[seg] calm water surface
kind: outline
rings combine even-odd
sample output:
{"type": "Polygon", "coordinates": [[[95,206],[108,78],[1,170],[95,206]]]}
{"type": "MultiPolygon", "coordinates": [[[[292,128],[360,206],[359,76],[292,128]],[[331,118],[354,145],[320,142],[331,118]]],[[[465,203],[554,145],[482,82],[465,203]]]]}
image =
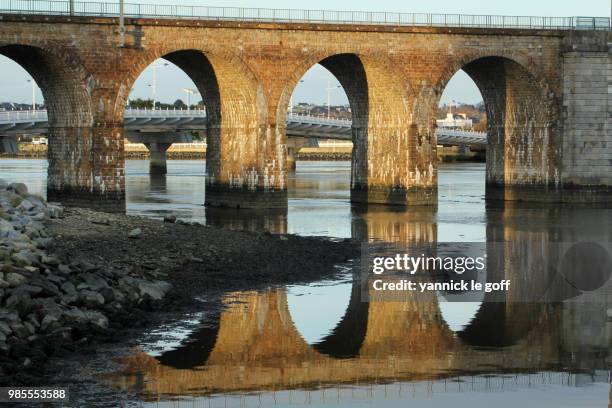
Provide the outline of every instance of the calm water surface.
{"type": "MultiPolygon", "coordinates": [[[[265,291],[226,293],[221,312],[203,311],[172,326],[158,328],[143,338],[139,349],[122,361],[123,369],[109,378],[108,386],[137,393],[142,406],[160,407],[353,406],[388,407],[412,406],[443,407],[607,407],[611,402],[610,385],[612,310],[607,302],[552,304],[467,302],[449,303],[437,298],[399,302],[362,302],[348,265],[338,265],[346,271],[346,279],[269,289],[265,291]]],[[[556,208],[520,209],[484,209],[484,164],[442,164],[439,173],[439,207],[437,212],[425,209],[352,208],[349,202],[350,165],[344,162],[299,162],[289,181],[289,208],[286,214],[269,214],[204,209],[205,164],[201,161],[169,161],[167,177],[149,177],[147,160],[126,162],[127,213],[159,218],[170,212],[184,219],[233,228],[393,242],[504,242],[537,246],[550,241],[577,241],[612,242],[612,214],[606,210],[572,210],[556,208]]],[[[0,177],[27,183],[32,190],[45,194],[46,160],[0,160],[0,177]]],[[[512,276],[520,261],[520,254],[513,253],[499,267],[503,276],[512,276]]],[[[530,290],[529,284],[516,290],[530,290]]]]}

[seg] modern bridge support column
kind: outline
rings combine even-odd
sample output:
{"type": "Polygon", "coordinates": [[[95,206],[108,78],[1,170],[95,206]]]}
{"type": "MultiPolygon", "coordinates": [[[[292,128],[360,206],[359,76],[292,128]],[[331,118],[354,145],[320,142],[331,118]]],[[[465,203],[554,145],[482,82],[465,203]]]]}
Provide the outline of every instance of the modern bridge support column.
{"type": "Polygon", "coordinates": [[[287,138],[287,158],[286,162],[288,171],[296,171],[296,158],[299,151],[302,147],[309,146],[310,143],[308,139],[304,138],[287,138]]]}
{"type": "Polygon", "coordinates": [[[167,151],[173,143],[191,143],[193,140],[191,133],[182,132],[160,131],[126,131],[126,138],[132,143],[141,143],[145,145],[149,151],[150,155],[149,164],[150,162],[150,174],[156,174],[158,175],[167,173],[167,151]]]}
{"type": "Polygon", "coordinates": [[[166,162],[167,156],[167,151],[171,144],[172,143],[161,143],[154,142],[145,144],[150,153],[149,164],[150,174],[167,174],[167,166],[166,162]]]}
{"type": "Polygon", "coordinates": [[[15,136],[10,135],[2,136],[0,134],[0,153],[8,153],[15,154],[19,152],[17,141],[15,136]]]}

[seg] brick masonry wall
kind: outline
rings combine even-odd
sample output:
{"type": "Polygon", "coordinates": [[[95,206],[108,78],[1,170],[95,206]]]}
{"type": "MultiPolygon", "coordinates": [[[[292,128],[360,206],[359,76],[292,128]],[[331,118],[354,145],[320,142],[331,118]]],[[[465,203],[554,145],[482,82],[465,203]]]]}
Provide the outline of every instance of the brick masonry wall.
{"type": "MultiPolygon", "coordinates": [[[[209,134],[207,201],[210,205],[251,207],[286,207],[286,157],[285,112],[294,87],[309,68],[320,61],[337,76],[347,92],[355,115],[352,196],[354,201],[394,204],[436,204],[437,172],[435,132],[435,109],[447,83],[459,69],[465,68],[484,93],[492,128],[487,180],[491,186],[526,186],[536,189],[559,185],[559,180],[578,185],[586,181],[585,172],[592,172],[588,179],[610,184],[609,172],[605,176],[605,139],[591,141],[599,144],[597,162],[581,163],[575,138],[589,137],[578,132],[578,116],[602,113],[568,93],[570,77],[562,78],[569,69],[581,70],[584,63],[565,53],[569,42],[592,42],[589,32],[577,35],[556,31],[536,31],[327,25],[128,19],[125,47],[119,47],[116,20],[108,18],[74,18],[6,15],[0,21],[0,52],[15,60],[31,72],[42,87],[51,115],[50,184],[55,190],[74,191],[120,200],[124,197],[123,110],[133,84],[147,66],[161,56],[179,65],[194,81],[209,108],[209,134]],[[567,114],[560,121],[562,100],[567,114]]],[[[610,137],[609,109],[601,131],[610,137]]]]}
{"type": "Polygon", "coordinates": [[[612,187],[612,52],[581,51],[564,54],[563,64],[564,74],[564,99],[563,103],[565,136],[563,146],[563,183],[569,186],[587,185],[612,187]]]}

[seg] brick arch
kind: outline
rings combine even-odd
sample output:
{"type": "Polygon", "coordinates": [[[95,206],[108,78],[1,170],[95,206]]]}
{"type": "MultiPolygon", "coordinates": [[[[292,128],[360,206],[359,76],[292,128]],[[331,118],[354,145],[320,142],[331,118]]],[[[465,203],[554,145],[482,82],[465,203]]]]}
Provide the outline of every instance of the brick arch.
{"type": "Polygon", "coordinates": [[[18,44],[0,45],[0,53],[18,64],[32,76],[43,93],[48,112],[50,126],[68,126],[77,125],[84,126],[93,124],[93,118],[88,86],[86,71],[75,57],[65,50],[59,52],[46,47],[18,44]]]}
{"type": "Polygon", "coordinates": [[[47,194],[50,199],[63,199],[65,194],[73,195],[90,194],[96,189],[97,182],[91,174],[95,173],[94,154],[96,146],[92,129],[95,114],[92,106],[91,95],[95,82],[81,63],[80,59],[68,49],[57,49],[44,45],[7,44],[0,47],[0,53],[23,67],[35,80],[43,94],[48,114],[48,164],[47,194]]]}
{"type": "Polygon", "coordinates": [[[517,53],[506,55],[502,53],[498,55],[486,55],[470,56],[451,64],[444,72],[436,87],[438,101],[450,78],[461,68],[470,76],[482,94],[486,109],[488,126],[487,167],[487,199],[521,199],[520,195],[512,192],[512,186],[519,186],[529,188],[536,185],[553,186],[559,183],[559,175],[557,171],[559,159],[557,152],[554,148],[559,115],[555,93],[546,74],[539,68],[529,63],[529,59],[517,53]]]}
{"type": "Polygon", "coordinates": [[[544,87],[550,88],[549,84],[553,83],[553,79],[546,72],[545,67],[531,62],[531,57],[517,50],[500,50],[493,53],[487,50],[476,52],[469,52],[461,55],[457,58],[452,58],[442,69],[435,85],[434,90],[441,96],[448,83],[455,74],[466,66],[481,59],[490,58],[496,58],[501,60],[505,60],[513,62],[520,66],[539,83],[544,87]]]}
{"type": "MultiPolygon", "coordinates": [[[[403,205],[413,203],[430,203],[430,197],[410,196],[415,191],[414,187],[434,187],[436,181],[435,168],[431,160],[431,146],[424,147],[428,152],[423,153],[416,128],[411,124],[413,119],[413,104],[405,90],[401,72],[395,67],[390,59],[384,56],[359,53],[335,53],[324,55],[314,55],[302,61],[288,77],[283,87],[279,101],[276,120],[278,129],[285,131],[285,113],[292,92],[299,80],[312,65],[319,63],[330,71],[338,80],[343,87],[348,97],[353,115],[353,150],[351,180],[351,201],[359,203],[370,203],[403,205]]],[[[429,191],[424,194],[430,196],[429,191]]]]}
{"type": "MultiPolygon", "coordinates": [[[[258,120],[263,120],[267,107],[267,102],[264,93],[259,84],[259,80],[243,59],[228,48],[219,48],[209,44],[205,41],[179,41],[171,44],[157,47],[128,57],[131,63],[126,74],[117,91],[117,97],[114,106],[116,116],[122,120],[124,107],[128,101],[130,92],[134,84],[146,68],[158,59],[165,59],[176,65],[190,77],[203,96],[208,93],[209,99],[219,99],[223,93],[227,94],[229,104],[231,98],[236,102],[235,95],[239,94],[243,98],[251,99],[256,98],[259,103],[254,107],[258,120]],[[198,68],[202,69],[212,80],[206,79],[204,74],[198,72],[198,68]],[[221,89],[216,92],[217,88],[221,89]]],[[[214,103],[216,108],[222,108],[219,101],[214,103]]],[[[250,105],[244,108],[251,109],[250,105]]]]}
{"type": "MultiPolygon", "coordinates": [[[[162,58],[178,66],[192,79],[202,96],[206,107],[208,119],[207,128],[207,159],[206,204],[212,206],[243,207],[257,207],[259,203],[247,202],[236,194],[246,193],[256,200],[255,193],[259,190],[283,190],[284,186],[283,170],[280,165],[279,155],[266,122],[267,114],[267,99],[263,89],[256,77],[238,57],[228,52],[215,53],[199,48],[167,48],[151,52],[141,59],[131,71],[130,78],[122,86],[122,90],[129,89],[143,70],[156,59],[162,58]]],[[[127,102],[128,92],[120,91],[117,105],[117,110],[127,102]]],[[[280,197],[281,206],[286,206],[285,197],[280,197]]]]}

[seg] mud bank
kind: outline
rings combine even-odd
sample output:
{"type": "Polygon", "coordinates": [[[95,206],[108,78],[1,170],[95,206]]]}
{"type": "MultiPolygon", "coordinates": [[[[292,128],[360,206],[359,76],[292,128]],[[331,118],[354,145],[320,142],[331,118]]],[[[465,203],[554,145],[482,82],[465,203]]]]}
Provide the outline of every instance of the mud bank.
{"type": "Polygon", "coordinates": [[[59,293],[60,297],[72,296],[74,304],[61,306],[68,308],[97,308],[109,319],[101,325],[81,324],[76,331],[78,335],[36,348],[38,357],[33,365],[28,353],[12,357],[12,375],[4,375],[4,383],[29,385],[67,383],[62,373],[63,362],[86,361],[91,353],[100,353],[105,344],[119,343],[117,350],[150,327],[157,325],[171,313],[186,313],[203,307],[198,298],[212,299],[229,290],[252,290],[289,283],[307,282],[332,276],[339,271],[333,266],[359,256],[359,245],[351,240],[337,241],[326,239],[227,230],[200,225],[185,224],[169,216],[165,221],[99,212],[87,209],[67,207],[61,216],[46,223],[51,240],[46,250],[61,262],[72,266],[77,291],[84,290],[89,297],[59,293]],[[98,288],[84,287],[91,275],[102,276],[110,275],[106,285],[119,293],[114,296],[128,300],[117,306],[116,300],[108,302],[93,294],[98,288]],[[155,297],[156,288],[164,293],[155,297]],[[22,366],[27,357],[28,367],[22,366]],[[154,291],[147,294],[147,287],[154,291]]]}

